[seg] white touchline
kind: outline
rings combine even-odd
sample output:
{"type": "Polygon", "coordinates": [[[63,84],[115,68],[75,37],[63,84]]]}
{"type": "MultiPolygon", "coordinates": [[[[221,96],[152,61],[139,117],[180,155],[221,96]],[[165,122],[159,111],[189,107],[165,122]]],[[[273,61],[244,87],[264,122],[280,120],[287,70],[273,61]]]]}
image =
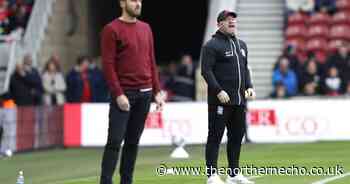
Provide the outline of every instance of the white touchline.
{"type": "Polygon", "coordinates": [[[350,176],[350,172],[349,172],[347,173],[346,173],[342,175],[332,177],[323,179],[324,180],[320,180],[312,183],[313,184],[325,184],[329,182],[343,178],[347,176],[350,176]]]}

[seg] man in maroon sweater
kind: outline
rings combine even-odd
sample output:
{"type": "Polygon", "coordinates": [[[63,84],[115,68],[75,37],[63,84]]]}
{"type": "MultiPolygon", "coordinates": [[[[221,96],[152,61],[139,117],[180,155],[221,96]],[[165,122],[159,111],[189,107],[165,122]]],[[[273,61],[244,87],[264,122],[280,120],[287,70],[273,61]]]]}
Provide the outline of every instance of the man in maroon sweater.
{"type": "Polygon", "coordinates": [[[137,19],[137,17],[141,14],[142,0],[120,0],[120,5],[122,9],[122,15],[104,27],[101,37],[101,44],[103,71],[112,96],[112,100],[110,104],[108,138],[102,161],[101,184],[112,184],[113,175],[117,162],[122,141],[124,140],[121,159],[120,170],[120,184],[131,184],[136,160],[139,140],[143,131],[146,117],[149,111],[151,101],[154,94],[158,110],[162,108],[164,101],[160,91],[158,73],[155,61],[152,30],[148,24],[137,19]]]}

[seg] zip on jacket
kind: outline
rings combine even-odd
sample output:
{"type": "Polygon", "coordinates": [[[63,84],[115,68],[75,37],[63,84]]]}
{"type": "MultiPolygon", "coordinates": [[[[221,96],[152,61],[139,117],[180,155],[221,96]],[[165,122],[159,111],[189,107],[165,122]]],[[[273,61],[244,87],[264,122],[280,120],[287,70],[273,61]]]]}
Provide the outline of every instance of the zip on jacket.
{"type": "MultiPolygon", "coordinates": [[[[240,63],[238,62],[236,62],[238,66],[238,77],[239,75],[238,82],[239,82],[238,87],[237,93],[238,95],[238,105],[241,105],[241,96],[240,92],[241,86],[241,78],[240,63]]],[[[231,48],[232,50],[232,44],[234,46],[234,52],[237,59],[237,61],[239,61],[239,57],[237,53],[236,47],[234,41],[230,38],[229,38],[231,43],[231,45],[232,43],[231,48]]],[[[239,43],[238,41],[238,46],[240,49],[239,43]]]]}

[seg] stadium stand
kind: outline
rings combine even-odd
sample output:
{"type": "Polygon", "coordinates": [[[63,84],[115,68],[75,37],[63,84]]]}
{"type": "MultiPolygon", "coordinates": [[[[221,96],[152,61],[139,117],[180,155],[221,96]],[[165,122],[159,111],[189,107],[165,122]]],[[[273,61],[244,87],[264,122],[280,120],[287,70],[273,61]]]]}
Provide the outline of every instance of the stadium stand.
{"type": "Polygon", "coordinates": [[[5,35],[10,33],[18,28],[25,29],[26,26],[28,22],[34,2],[34,0],[1,0],[0,3],[0,34],[5,35]]]}
{"type": "MultiPolygon", "coordinates": [[[[306,11],[301,8],[289,8],[289,12],[286,23],[285,34],[285,48],[284,57],[289,49],[293,48],[295,51],[293,59],[297,60],[299,68],[291,67],[295,70],[300,70],[300,66],[302,71],[296,71],[298,79],[301,79],[303,74],[306,70],[308,63],[315,60],[317,63],[317,73],[321,78],[321,84],[324,84],[317,93],[319,95],[328,95],[335,96],[345,93],[345,86],[347,86],[349,79],[346,75],[349,71],[350,67],[349,52],[349,43],[350,37],[348,33],[350,29],[350,21],[349,17],[350,9],[350,1],[346,0],[338,0],[333,3],[319,0],[315,0],[315,7],[311,10],[306,11]],[[338,77],[338,71],[339,73],[339,78],[342,88],[335,93],[329,91],[326,85],[328,78],[330,75],[334,78],[338,77]],[[338,58],[344,58],[344,62],[342,64],[342,68],[335,64],[334,57],[339,56],[338,58]],[[340,51],[342,46],[343,48],[344,52],[340,51]]],[[[305,85],[301,84],[299,80],[299,90],[298,95],[302,95],[305,85]]],[[[287,56],[287,57],[291,60],[291,56],[287,56]]]]}

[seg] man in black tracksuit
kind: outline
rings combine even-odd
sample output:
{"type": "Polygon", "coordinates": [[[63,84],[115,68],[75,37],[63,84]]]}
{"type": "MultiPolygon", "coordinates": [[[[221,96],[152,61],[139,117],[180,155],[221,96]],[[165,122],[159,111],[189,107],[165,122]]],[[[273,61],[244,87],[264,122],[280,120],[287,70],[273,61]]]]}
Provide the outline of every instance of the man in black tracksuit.
{"type": "MultiPolygon", "coordinates": [[[[246,98],[254,98],[255,94],[250,77],[247,60],[248,52],[246,43],[236,37],[236,13],[228,11],[222,11],[219,15],[217,19],[219,29],[207,43],[203,46],[201,54],[201,68],[203,76],[208,85],[208,114],[209,128],[205,155],[207,168],[217,168],[217,164],[219,147],[225,128],[228,130],[227,155],[229,167],[232,171],[239,166],[239,161],[241,142],[245,132],[246,98]]],[[[243,183],[253,183],[241,175],[236,173],[230,172],[226,182],[228,184],[234,184],[238,182],[243,183]]],[[[208,184],[214,184],[223,183],[215,172],[215,169],[209,169],[208,178],[208,184]]]]}

